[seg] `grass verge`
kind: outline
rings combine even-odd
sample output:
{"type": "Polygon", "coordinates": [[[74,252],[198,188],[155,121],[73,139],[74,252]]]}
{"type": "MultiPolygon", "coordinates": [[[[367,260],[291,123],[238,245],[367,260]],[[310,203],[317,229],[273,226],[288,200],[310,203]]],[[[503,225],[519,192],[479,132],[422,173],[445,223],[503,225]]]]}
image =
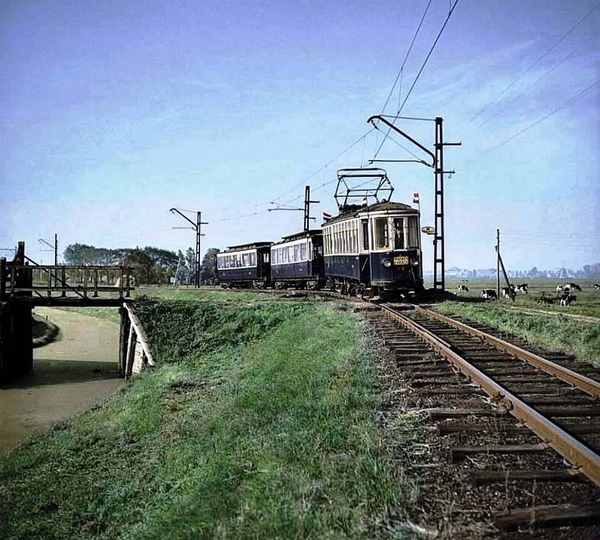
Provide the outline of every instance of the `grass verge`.
{"type": "Polygon", "coordinates": [[[0,464],[0,538],[184,539],[191,538],[374,538],[397,494],[397,465],[393,466],[373,419],[379,400],[367,350],[358,341],[355,321],[325,306],[284,304],[221,310],[216,307],[147,301],[138,310],[152,342],[161,344],[157,356],[161,367],[140,376],[124,391],[101,407],[61,424],[9,454],[0,464]],[[272,330],[261,342],[255,340],[268,329],[272,330]]]}
{"type": "Polygon", "coordinates": [[[551,316],[522,313],[515,311],[508,311],[487,303],[483,305],[448,301],[438,305],[436,309],[442,313],[452,315],[459,315],[473,321],[487,324],[498,329],[524,338],[534,344],[549,349],[574,354],[579,358],[599,364],[600,354],[600,324],[593,323],[577,320],[564,316],[551,316]]]}

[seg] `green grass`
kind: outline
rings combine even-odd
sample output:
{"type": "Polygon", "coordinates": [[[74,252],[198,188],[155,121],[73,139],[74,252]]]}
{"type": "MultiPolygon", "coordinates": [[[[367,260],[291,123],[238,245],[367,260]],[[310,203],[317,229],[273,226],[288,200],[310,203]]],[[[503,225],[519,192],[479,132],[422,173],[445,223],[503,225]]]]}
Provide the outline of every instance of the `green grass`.
{"type": "Polygon", "coordinates": [[[404,474],[399,463],[392,463],[383,433],[373,421],[379,404],[378,389],[367,347],[358,337],[356,321],[326,305],[272,303],[266,306],[232,307],[198,303],[145,300],[138,311],[151,341],[157,344],[158,369],[139,376],[132,384],[102,407],[58,425],[0,460],[0,537],[14,540],[37,538],[68,539],[325,538],[370,538],[382,536],[388,511],[401,498],[408,499],[395,479],[404,474]]]}
{"type": "Polygon", "coordinates": [[[575,354],[578,358],[592,361],[598,364],[600,359],[600,323],[595,323],[578,320],[564,316],[551,316],[540,314],[530,314],[517,311],[508,311],[494,302],[478,303],[447,301],[435,307],[439,312],[446,314],[455,314],[465,317],[470,320],[484,323],[503,331],[526,338],[530,342],[549,349],[575,354]]]}

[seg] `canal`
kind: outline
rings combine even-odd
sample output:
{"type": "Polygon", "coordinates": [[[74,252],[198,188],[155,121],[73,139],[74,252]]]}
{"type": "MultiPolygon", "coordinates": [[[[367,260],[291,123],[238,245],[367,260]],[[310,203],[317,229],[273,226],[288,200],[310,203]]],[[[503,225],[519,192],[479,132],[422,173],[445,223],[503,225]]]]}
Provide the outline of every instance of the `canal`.
{"type": "Polygon", "coordinates": [[[125,383],[118,376],[118,366],[119,326],[114,323],[94,318],[76,312],[41,307],[37,307],[34,312],[41,317],[46,317],[61,329],[56,341],[34,350],[34,368],[32,372],[0,386],[0,454],[5,453],[36,431],[48,428],[52,423],[72,416],[107,398],[125,383]]]}

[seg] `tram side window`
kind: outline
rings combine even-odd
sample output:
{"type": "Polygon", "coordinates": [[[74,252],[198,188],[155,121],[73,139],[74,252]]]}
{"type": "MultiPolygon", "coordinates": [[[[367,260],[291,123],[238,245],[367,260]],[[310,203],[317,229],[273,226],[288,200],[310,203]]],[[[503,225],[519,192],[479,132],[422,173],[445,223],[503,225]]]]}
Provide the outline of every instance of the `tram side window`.
{"type": "Polygon", "coordinates": [[[375,244],[377,249],[383,249],[388,248],[389,243],[388,218],[375,218],[375,244]]]}
{"type": "Polygon", "coordinates": [[[307,256],[308,251],[307,250],[307,245],[306,243],[302,243],[301,245],[300,243],[300,260],[303,261],[307,260],[308,257],[307,256]]]}
{"type": "Polygon", "coordinates": [[[370,249],[369,246],[369,235],[368,224],[368,220],[364,219],[366,220],[362,220],[362,224],[363,246],[363,250],[367,251],[370,249]]]}
{"type": "Polygon", "coordinates": [[[404,218],[395,218],[393,221],[394,225],[394,229],[395,249],[405,249],[404,232],[404,218]]]}

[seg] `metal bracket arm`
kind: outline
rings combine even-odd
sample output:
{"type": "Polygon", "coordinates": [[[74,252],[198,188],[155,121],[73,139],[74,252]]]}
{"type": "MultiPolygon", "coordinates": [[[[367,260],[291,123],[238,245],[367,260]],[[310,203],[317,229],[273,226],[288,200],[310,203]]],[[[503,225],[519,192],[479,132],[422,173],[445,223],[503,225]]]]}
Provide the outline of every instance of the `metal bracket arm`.
{"type": "Polygon", "coordinates": [[[410,136],[398,128],[393,124],[380,115],[376,115],[369,118],[367,122],[372,124],[375,129],[377,129],[374,120],[378,120],[384,123],[391,129],[398,133],[407,139],[429,155],[432,159],[431,165],[427,164],[429,166],[433,168],[436,164],[436,158],[434,154],[428,149],[410,136]]]}

